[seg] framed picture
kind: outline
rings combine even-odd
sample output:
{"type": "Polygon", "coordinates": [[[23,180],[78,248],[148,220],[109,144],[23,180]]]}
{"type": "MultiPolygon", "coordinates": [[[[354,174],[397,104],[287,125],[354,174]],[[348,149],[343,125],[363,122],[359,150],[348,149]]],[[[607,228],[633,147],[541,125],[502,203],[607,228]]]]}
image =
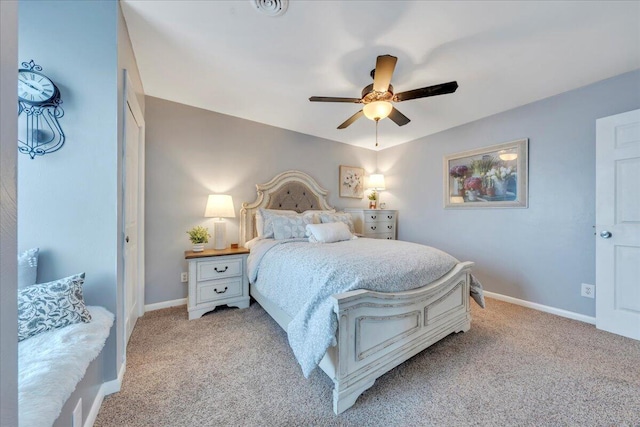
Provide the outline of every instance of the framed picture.
{"type": "Polygon", "coordinates": [[[339,168],[339,196],[342,197],[363,199],[364,195],[364,169],[359,167],[345,166],[341,165],[339,168]]]}
{"type": "Polygon", "coordinates": [[[519,208],[528,208],[528,189],[527,185],[528,169],[528,138],[446,156],[444,160],[444,208],[482,208],[491,207],[506,208],[510,207],[519,208]]]}

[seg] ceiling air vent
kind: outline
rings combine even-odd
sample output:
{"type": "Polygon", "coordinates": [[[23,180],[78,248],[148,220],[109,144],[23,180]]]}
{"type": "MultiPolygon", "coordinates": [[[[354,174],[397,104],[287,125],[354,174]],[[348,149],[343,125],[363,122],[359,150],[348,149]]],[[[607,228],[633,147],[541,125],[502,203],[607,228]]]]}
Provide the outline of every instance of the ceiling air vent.
{"type": "Polygon", "coordinates": [[[283,15],[286,11],[288,6],[289,0],[251,0],[257,10],[262,13],[266,15],[274,17],[283,15]]]}

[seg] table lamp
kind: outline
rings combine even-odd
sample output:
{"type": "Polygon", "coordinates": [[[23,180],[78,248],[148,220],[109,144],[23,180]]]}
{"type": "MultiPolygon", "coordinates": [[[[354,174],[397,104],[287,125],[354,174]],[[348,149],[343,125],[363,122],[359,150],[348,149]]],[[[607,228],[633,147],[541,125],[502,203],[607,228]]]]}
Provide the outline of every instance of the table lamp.
{"type": "Polygon", "coordinates": [[[374,193],[376,193],[376,198],[378,206],[380,201],[378,192],[385,189],[385,179],[383,174],[371,174],[369,177],[369,188],[373,190],[374,193]]]}
{"type": "Polygon", "coordinates": [[[235,218],[235,212],[231,195],[210,195],[209,194],[204,216],[214,218],[214,234],[213,238],[214,242],[214,249],[218,250],[227,248],[226,235],[226,224],[223,218],[235,218]]]}

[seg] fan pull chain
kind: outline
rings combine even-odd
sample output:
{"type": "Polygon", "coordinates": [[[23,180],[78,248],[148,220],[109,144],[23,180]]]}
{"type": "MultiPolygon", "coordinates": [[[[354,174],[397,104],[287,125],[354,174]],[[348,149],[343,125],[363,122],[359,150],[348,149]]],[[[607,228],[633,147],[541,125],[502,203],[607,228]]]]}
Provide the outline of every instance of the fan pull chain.
{"type": "Polygon", "coordinates": [[[375,121],[376,125],[375,126],[375,146],[378,147],[378,124],[380,119],[378,118],[376,118],[375,121]]]}

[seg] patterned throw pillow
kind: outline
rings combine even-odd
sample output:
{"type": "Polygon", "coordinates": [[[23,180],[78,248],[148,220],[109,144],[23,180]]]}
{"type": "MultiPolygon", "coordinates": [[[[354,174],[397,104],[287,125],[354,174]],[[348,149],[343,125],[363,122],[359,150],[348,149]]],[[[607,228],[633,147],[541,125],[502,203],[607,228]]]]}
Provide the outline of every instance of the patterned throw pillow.
{"type": "Polygon", "coordinates": [[[331,214],[320,214],[320,219],[322,223],[343,222],[348,226],[350,232],[353,233],[354,231],[354,226],[351,214],[343,212],[339,212],[331,214]]]}
{"type": "Polygon", "coordinates": [[[26,286],[34,285],[36,283],[39,248],[33,248],[18,254],[18,288],[22,288],[26,286]]]}
{"type": "Polygon", "coordinates": [[[18,290],[18,337],[19,341],[49,330],[63,327],[75,323],[83,322],[88,323],[92,318],[84,303],[82,290],[85,274],[82,273],[48,283],[32,285],[18,290]]]}
{"type": "Polygon", "coordinates": [[[295,238],[302,238],[306,237],[306,225],[310,223],[309,219],[301,215],[275,218],[273,220],[274,240],[279,240],[295,238]]]}
{"type": "Polygon", "coordinates": [[[273,221],[278,218],[297,217],[301,215],[293,211],[285,211],[266,209],[261,208],[258,210],[262,218],[263,224],[263,232],[260,237],[264,239],[270,238],[274,238],[273,221]]]}

